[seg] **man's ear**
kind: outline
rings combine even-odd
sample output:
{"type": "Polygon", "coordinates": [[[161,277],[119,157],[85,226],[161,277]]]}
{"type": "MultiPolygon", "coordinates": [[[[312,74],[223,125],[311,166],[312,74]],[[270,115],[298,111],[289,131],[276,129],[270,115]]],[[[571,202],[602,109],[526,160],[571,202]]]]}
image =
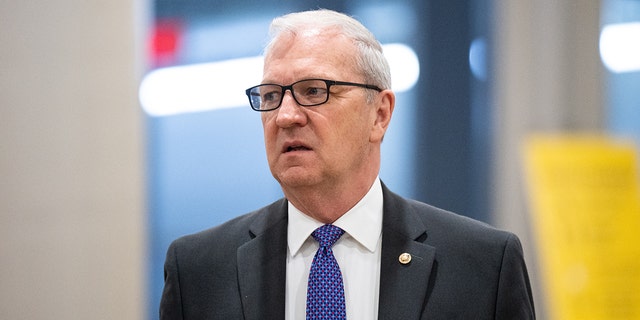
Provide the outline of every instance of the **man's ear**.
{"type": "Polygon", "coordinates": [[[378,96],[375,102],[376,111],[376,115],[375,120],[373,124],[370,138],[370,142],[381,142],[388,127],[391,120],[395,104],[395,94],[390,90],[384,90],[378,94],[378,96]]]}

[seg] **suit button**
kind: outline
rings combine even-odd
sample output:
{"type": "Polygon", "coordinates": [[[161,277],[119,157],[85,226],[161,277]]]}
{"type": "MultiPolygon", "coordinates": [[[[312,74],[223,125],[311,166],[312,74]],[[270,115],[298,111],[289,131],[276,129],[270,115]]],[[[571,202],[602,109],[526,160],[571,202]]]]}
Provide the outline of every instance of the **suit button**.
{"type": "Polygon", "coordinates": [[[411,256],[409,253],[402,253],[399,257],[399,262],[404,265],[405,265],[411,262],[412,257],[411,256]]]}

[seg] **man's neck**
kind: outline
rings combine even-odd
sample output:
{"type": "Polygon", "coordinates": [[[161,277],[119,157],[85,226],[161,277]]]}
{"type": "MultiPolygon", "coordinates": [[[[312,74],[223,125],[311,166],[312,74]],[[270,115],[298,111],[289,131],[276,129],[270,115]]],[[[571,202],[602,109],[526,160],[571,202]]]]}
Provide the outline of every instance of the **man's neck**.
{"type": "Polygon", "coordinates": [[[377,174],[374,178],[358,183],[350,183],[344,186],[319,187],[299,188],[292,190],[288,190],[283,186],[283,190],[288,201],[305,214],[323,223],[332,223],[338,219],[359,202],[367,193],[377,178],[377,174]]]}

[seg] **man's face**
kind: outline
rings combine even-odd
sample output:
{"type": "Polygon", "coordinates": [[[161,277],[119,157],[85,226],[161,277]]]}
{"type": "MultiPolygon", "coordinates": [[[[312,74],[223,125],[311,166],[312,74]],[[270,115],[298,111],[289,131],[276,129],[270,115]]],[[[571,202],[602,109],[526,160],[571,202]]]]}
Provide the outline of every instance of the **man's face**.
{"type": "MultiPolygon", "coordinates": [[[[262,114],[265,144],[269,165],[273,175],[280,183],[285,191],[289,188],[326,188],[363,179],[369,179],[368,174],[375,162],[368,161],[374,153],[370,139],[376,116],[375,108],[366,101],[366,89],[349,86],[331,86],[328,103],[317,106],[307,107],[299,106],[293,98],[290,91],[286,92],[280,108],[262,114]]],[[[282,35],[265,58],[263,82],[288,85],[300,80],[315,78],[363,83],[364,79],[355,69],[353,64],[356,47],[345,38],[333,32],[309,30],[294,36],[282,35]]]]}

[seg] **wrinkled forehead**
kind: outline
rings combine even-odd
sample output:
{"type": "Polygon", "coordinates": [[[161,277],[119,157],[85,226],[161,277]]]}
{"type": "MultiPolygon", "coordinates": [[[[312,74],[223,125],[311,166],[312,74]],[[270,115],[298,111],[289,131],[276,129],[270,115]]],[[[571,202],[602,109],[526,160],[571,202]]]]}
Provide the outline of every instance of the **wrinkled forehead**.
{"type": "Polygon", "coordinates": [[[293,33],[281,33],[266,54],[264,62],[264,80],[289,76],[290,80],[298,80],[302,78],[316,76],[347,77],[351,80],[360,80],[352,76],[358,70],[355,63],[357,51],[352,41],[345,36],[333,30],[326,30],[312,29],[293,33]]]}

